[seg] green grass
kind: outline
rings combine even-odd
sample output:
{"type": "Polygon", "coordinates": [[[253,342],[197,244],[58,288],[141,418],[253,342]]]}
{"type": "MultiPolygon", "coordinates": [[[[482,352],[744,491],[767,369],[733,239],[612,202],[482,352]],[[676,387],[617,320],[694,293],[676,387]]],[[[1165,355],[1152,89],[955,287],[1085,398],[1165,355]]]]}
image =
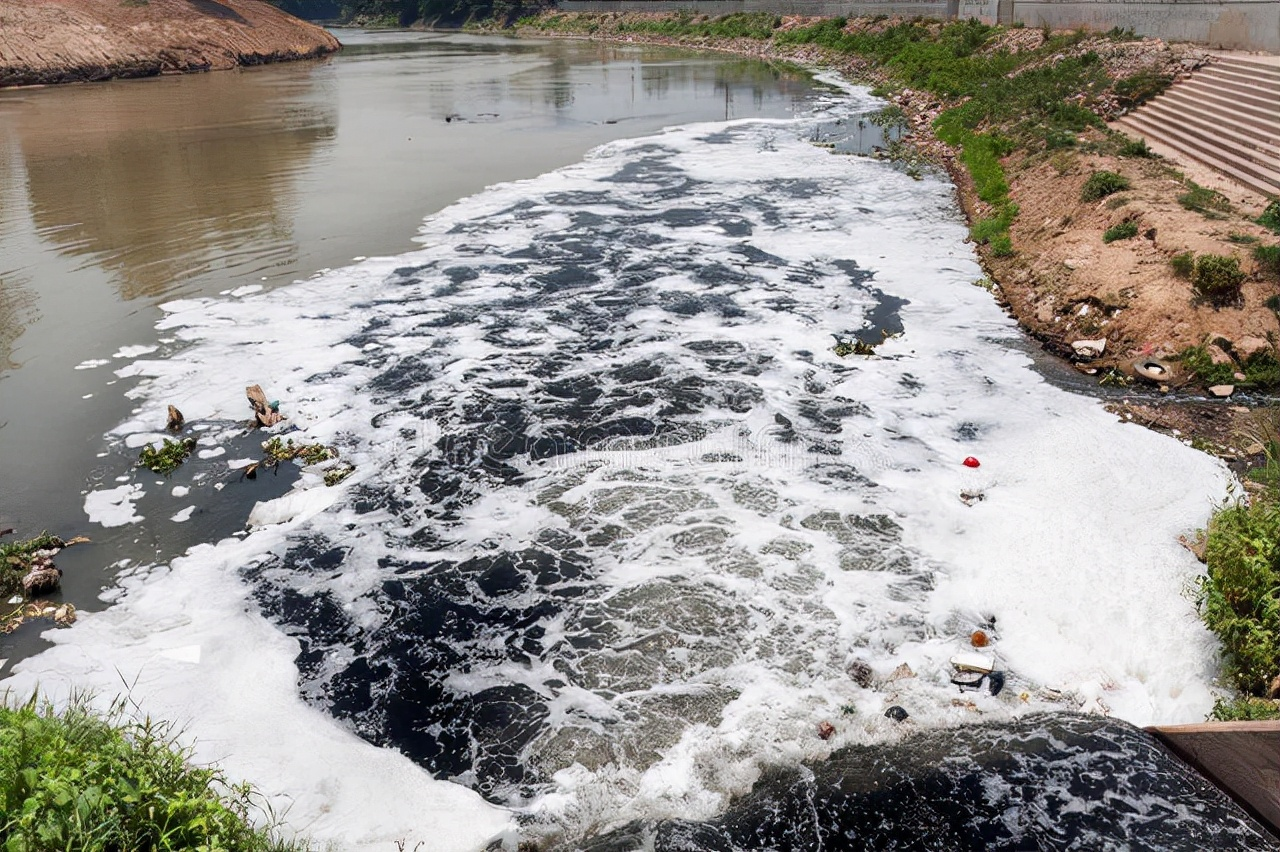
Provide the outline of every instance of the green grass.
{"type": "Polygon", "coordinates": [[[1219,192],[1201,186],[1188,179],[1185,183],[1187,191],[1177,196],[1178,203],[1186,209],[1201,213],[1208,218],[1223,218],[1224,214],[1229,213],[1231,209],[1229,200],[1219,192]]]}
{"type": "Polygon", "coordinates": [[[1263,212],[1255,221],[1259,224],[1271,230],[1273,233],[1280,234],[1280,198],[1270,202],[1263,212]]]}
{"type": "Polygon", "coordinates": [[[1175,274],[1183,278],[1190,279],[1195,269],[1195,254],[1191,251],[1186,251],[1172,256],[1169,262],[1175,274]]]}
{"type": "Polygon", "coordinates": [[[675,37],[744,38],[762,40],[770,38],[781,23],[781,19],[769,13],[736,13],[714,18],[699,20],[691,13],[681,12],[671,17],[626,22],[619,25],[617,31],[623,33],[639,33],[675,37]]]}
{"type": "Polygon", "coordinates": [[[1081,190],[1080,199],[1084,202],[1096,201],[1115,193],[1129,189],[1131,185],[1128,179],[1114,172],[1100,170],[1092,173],[1086,181],[1081,190]]]}
{"type": "Polygon", "coordinates": [[[1206,386],[1236,383],[1234,375],[1237,369],[1234,363],[1214,363],[1205,346],[1193,346],[1183,351],[1179,357],[1184,367],[1197,381],[1206,386]]]}
{"type": "Polygon", "coordinates": [[[304,845],[284,843],[250,824],[250,816],[262,813],[249,786],[231,784],[219,770],[191,766],[188,752],[176,746],[166,726],[149,721],[127,721],[119,707],[105,718],[92,713],[83,700],[60,712],[33,697],[22,705],[0,705],[0,843],[6,852],[52,852],[57,849],[84,852],[168,852],[172,850],[224,850],[228,852],[282,852],[306,849],[304,845]]]}
{"type": "Polygon", "coordinates": [[[1257,245],[1252,250],[1253,258],[1262,274],[1267,277],[1274,279],[1280,279],[1280,245],[1269,246],[1257,245]]]}
{"type": "Polygon", "coordinates": [[[1128,240],[1138,235],[1138,228],[1136,223],[1131,221],[1125,221],[1111,227],[1104,232],[1102,238],[1104,243],[1111,243],[1120,240],[1128,240]]]}

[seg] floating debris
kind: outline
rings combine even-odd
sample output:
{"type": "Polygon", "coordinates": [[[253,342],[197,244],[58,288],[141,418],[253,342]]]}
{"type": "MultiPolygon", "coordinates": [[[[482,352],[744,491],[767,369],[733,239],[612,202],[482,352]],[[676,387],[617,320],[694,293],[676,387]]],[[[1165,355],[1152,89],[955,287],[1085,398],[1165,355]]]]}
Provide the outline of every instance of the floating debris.
{"type": "Polygon", "coordinates": [[[338,451],[334,448],[319,443],[303,444],[295,444],[292,439],[282,440],[278,437],[273,437],[262,445],[269,462],[273,464],[290,460],[299,459],[307,466],[338,458],[338,451]]]}
{"type": "Polygon", "coordinates": [[[268,401],[261,386],[255,384],[246,388],[246,395],[254,412],[256,426],[270,428],[285,419],[279,412],[279,401],[268,401]]]}
{"type": "Polygon", "coordinates": [[[185,418],[181,411],[171,404],[168,407],[166,429],[171,432],[176,433],[181,431],[185,423],[185,418]]]}
{"type": "Polygon", "coordinates": [[[829,722],[824,720],[818,724],[817,729],[818,736],[824,740],[828,740],[836,733],[836,728],[829,722]]]}
{"type": "MultiPolygon", "coordinates": [[[[86,537],[78,536],[66,541],[45,532],[31,539],[16,541],[0,545],[0,594],[19,596],[17,600],[54,591],[59,587],[62,571],[53,564],[53,557],[64,548],[89,541],[86,537]]],[[[14,530],[4,530],[0,535],[10,535],[14,530]]]]}
{"type": "Polygon", "coordinates": [[[908,719],[910,715],[904,708],[898,705],[890,706],[885,712],[884,716],[896,722],[902,722],[908,719]]]}

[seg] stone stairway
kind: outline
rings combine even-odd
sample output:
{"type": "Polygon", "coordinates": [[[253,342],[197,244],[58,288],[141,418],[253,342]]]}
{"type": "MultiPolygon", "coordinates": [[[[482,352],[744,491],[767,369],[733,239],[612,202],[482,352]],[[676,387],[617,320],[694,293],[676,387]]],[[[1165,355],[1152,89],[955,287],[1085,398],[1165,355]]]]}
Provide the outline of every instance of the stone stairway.
{"type": "Polygon", "coordinates": [[[1230,56],[1218,55],[1187,79],[1171,86],[1165,93],[1112,123],[1114,128],[1134,137],[1160,144],[1201,163],[1262,194],[1280,197],[1280,64],[1230,56]]]}

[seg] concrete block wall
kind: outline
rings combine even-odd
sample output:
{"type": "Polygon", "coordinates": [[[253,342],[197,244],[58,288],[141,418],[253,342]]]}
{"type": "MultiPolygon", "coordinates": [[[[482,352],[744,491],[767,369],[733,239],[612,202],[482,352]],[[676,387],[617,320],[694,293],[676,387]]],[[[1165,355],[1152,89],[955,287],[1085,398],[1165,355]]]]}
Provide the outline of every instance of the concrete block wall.
{"type": "Polygon", "coordinates": [[[1085,28],[1103,32],[1118,26],[1141,35],[1202,44],[1206,47],[1261,51],[1280,55],[1280,0],[884,0],[718,0],[559,0],[558,7],[566,11],[597,12],[655,12],[685,10],[700,14],[721,15],[739,12],[767,12],[784,15],[843,16],[901,15],[940,18],[976,18],[988,23],[1022,23],[1035,28],[1046,24],[1057,29],[1085,28]]]}

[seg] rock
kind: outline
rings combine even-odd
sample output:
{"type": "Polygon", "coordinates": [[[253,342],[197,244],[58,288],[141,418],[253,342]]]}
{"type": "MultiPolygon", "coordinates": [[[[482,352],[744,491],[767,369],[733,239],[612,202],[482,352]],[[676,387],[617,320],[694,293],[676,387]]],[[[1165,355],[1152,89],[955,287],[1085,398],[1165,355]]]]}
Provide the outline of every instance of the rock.
{"type": "Polygon", "coordinates": [[[992,696],[997,696],[1003,690],[1005,683],[1005,676],[1003,672],[997,671],[992,671],[988,677],[988,690],[992,696]]]}
{"type": "Polygon", "coordinates": [[[1247,336],[1235,341],[1233,348],[1235,353],[1242,362],[1247,361],[1259,353],[1271,350],[1271,345],[1266,339],[1254,336],[1247,336]]]}
{"type": "Polygon", "coordinates": [[[1089,340],[1079,340],[1072,343],[1071,345],[1077,357],[1085,359],[1091,359],[1099,357],[1104,353],[1106,345],[1106,338],[1100,338],[1089,340]]]}
{"type": "Polygon", "coordinates": [[[1231,396],[1234,391],[1234,385],[1215,385],[1208,388],[1209,393],[1214,397],[1223,398],[1231,396]]]}
{"type": "Polygon", "coordinates": [[[30,597],[46,594],[59,588],[62,571],[53,565],[51,561],[45,560],[44,561],[34,562],[30,571],[22,578],[21,583],[25,593],[30,597]]]}
{"type": "Polygon", "coordinates": [[[1206,351],[1214,365],[1226,364],[1230,364],[1234,363],[1232,358],[1220,347],[1217,344],[1211,343],[1206,346],[1206,351]]]}
{"type": "Polygon", "coordinates": [[[886,682],[894,682],[903,679],[913,678],[916,676],[914,672],[907,663],[902,663],[886,678],[886,682]]]}
{"type": "Polygon", "coordinates": [[[1267,698],[1273,700],[1280,699],[1280,675],[1278,675],[1270,684],[1267,691],[1267,698]]]}
{"type": "Polygon", "coordinates": [[[856,660],[848,666],[847,672],[852,680],[859,686],[863,688],[870,688],[873,680],[873,671],[868,663],[862,660],[856,660]]]}
{"type": "Polygon", "coordinates": [[[897,722],[902,722],[909,718],[909,714],[902,706],[895,705],[888,708],[884,713],[885,717],[897,722]]]}
{"type": "Polygon", "coordinates": [[[1244,373],[1236,371],[1238,372],[1233,373],[1233,378],[1237,381],[1245,381],[1247,377],[1244,373]]]}
{"type": "Polygon", "coordinates": [[[833,736],[836,731],[835,727],[829,722],[824,720],[818,724],[817,729],[818,736],[824,740],[829,740],[833,736]]]}

